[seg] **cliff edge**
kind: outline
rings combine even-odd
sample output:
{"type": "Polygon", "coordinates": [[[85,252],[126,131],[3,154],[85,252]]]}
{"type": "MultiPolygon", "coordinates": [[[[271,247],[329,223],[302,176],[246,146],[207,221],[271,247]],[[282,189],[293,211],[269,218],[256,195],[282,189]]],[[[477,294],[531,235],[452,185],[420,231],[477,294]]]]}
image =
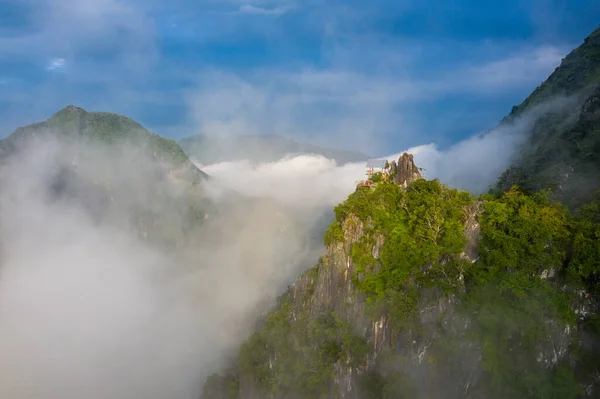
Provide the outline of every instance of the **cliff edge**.
{"type": "Polygon", "coordinates": [[[205,398],[344,398],[567,398],[592,397],[599,392],[592,364],[598,353],[595,335],[587,328],[598,308],[591,286],[575,273],[574,259],[566,256],[567,249],[573,246],[573,224],[563,206],[549,200],[546,194],[527,195],[514,188],[499,196],[478,197],[422,178],[409,153],[388,168],[395,174],[392,179],[382,179],[368,189],[360,187],[335,209],[336,218],[323,237],[328,252],[281,297],[277,309],[268,316],[261,327],[241,346],[237,361],[228,372],[211,376],[205,385],[205,398]]]}

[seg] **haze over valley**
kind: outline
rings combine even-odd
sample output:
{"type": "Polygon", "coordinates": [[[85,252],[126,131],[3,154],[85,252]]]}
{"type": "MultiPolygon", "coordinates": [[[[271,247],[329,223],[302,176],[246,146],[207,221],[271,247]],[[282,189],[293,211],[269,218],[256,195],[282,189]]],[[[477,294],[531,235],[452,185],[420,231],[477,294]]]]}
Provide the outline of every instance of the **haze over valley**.
{"type": "Polygon", "coordinates": [[[600,266],[600,9],[594,2],[511,4],[493,1],[479,11],[464,2],[441,2],[431,9],[410,1],[378,1],[370,4],[298,1],[186,1],[91,0],[82,2],[9,0],[0,4],[0,397],[20,399],[296,399],[485,398],[580,399],[600,396],[600,266]]]}

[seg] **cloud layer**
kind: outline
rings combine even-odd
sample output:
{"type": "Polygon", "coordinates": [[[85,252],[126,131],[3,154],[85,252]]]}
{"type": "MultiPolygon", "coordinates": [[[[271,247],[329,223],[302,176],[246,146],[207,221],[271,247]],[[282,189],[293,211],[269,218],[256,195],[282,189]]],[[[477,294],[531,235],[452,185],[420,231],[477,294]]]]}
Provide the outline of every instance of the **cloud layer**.
{"type": "MultiPolygon", "coordinates": [[[[424,22],[422,5],[411,1],[396,2],[389,0],[376,4],[302,1],[201,1],[177,0],[172,2],[108,0],[74,3],[65,0],[37,1],[8,0],[0,13],[17,16],[0,40],[0,77],[4,101],[0,111],[1,129],[4,134],[21,125],[44,119],[70,102],[91,110],[118,112],[130,116],[159,133],[179,138],[201,131],[214,134],[229,133],[268,132],[344,144],[352,149],[383,154],[388,148],[442,140],[447,145],[473,129],[484,130],[495,123],[557,66],[562,56],[582,38],[536,40],[534,36],[512,37],[501,29],[456,38],[457,30],[443,15],[448,4],[428,14],[424,22]]],[[[504,6],[496,5],[497,25],[514,24],[516,16],[500,18],[504,6]]],[[[481,21],[474,10],[454,10],[468,20],[481,21]]],[[[526,12],[518,15],[518,23],[527,26],[530,18],[526,12]]]]}
{"type": "MultiPolygon", "coordinates": [[[[199,166],[226,186],[250,196],[272,198],[287,206],[304,207],[316,209],[331,208],[342,201],[355,190],[358,181],[365,179],[366,163],[350,163],[340,166],[333,161],[318,155],[287,156],[277,162],[263,163],[256,165],[244,160],[199,166]]],[[[573,99],[556,98],[539,105],[510,123],[505,123],[483,134],[476,134],[445,149],[440,149],[433,143],[408,148],[400,152],[381,157],[390,160],[398,160],[403,151],[413,154],[416,165],[424,169],[421,174],[428,179],[438,178],[443,183],[449,186],[469,191],[477,195],[485,192],[496,183],[498,177],[509,167],[516,150],[526,139],[532,127],[544,113],[557,110],[573,104],[573,99]]]]}
{"type": "MultiPolygon", "coordinates": [[[[158,189],[154,170],[147,170],[144,156],[131,149],[123,153],[78,145],[76,150],[85,162],[77,171],[89,182],[102,182],[102,177],[113,176],[111,198],[117,199],[106,217],[94,217],[84,205],[86,193],[72,192],[66,199],[58,198],[48,190],[56,172],[71,164],[70,146],[42,141],[0,169],[0,353],[0,397],[57,399],[82,398],[199,398],[205,375],[218,369],[250,331],[257,315],[305,265],[300,264],[309,250],[306,225],[298,223],[298,215],[273,203],[248,200],[218,204],[222,213],[211,216],[190,247],[183,243],[176,249],[167,250],[140,236],[139,226],[130,223],[135,212],[127,203],[157,207],[161,203],[137,197],[158,189]],[[120,185],[119,178],[129,184],[120,185]]],[[[159,215],[168,216],[167,210],[155,209],[159,215]]]]}
{"type": "MultiPolygon", "coordinates": [[[[221,212],[211,215],[202,229],[189,234],[190,245],[180,244],[169,250],[145,238],[139,226],[131,222],[138,206],[147,206],[165,216],[177,198],[177,190],[167,190],[175,196],[172,201],[155,201],[151,193],[165,192],[157,183],[155,163],[133,148],[75,147],[45,139],[0,168],[0,364],[0,397],[22,397],[54,399],[117,397],[127,399],[198,398],[205,377],[223,366],[252,328],[256,316],[323,251],[322,232],[331,218],[331,208],[353,191],[358,180],[364,179],[365,163],[339,165],[318,155],[287,157],[275,163],[251,164],[243,160],[203,166],[215,179],[205,184],[203,193],[214,200],[221,212]],[[66,200],[49,194],[48,187],[58,170],[72,164],[74,153],[83,161],[75,170],[88,182],[101,183],[110,176],[110,203],[116,203],[109,216],[95,217],[84,205],[87,191],[75,192],[66,200]]],[[[512,123],[442,150],[432,144],[406,149],[415,155],[416,166],[425,167],[425,178],[440,178],[443,183],[480,193],[507,167],[512,153],[541,114],[571,103],[564,98],[543,104],[512,123]]],[[[183,226],[165,224],[158,227],[163,233],[175,232],[183,226]]]]}

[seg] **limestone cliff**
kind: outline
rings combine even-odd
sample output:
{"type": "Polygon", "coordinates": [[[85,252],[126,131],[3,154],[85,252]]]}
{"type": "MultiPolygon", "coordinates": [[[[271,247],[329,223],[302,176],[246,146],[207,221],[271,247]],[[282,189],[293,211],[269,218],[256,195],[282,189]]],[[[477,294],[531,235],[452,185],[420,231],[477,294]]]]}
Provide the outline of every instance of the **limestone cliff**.
{"type": "Polygon", "coordinates": [[[419,170],[414,163],[414,159],[412,154],[403,153],[400,157],[397,163],[394,161],[391,162],[390,167],[391,174],[394,183],[406,188],[408,184],[418,179],[422,178],[419,170]]]}
{"type": "Polygon", "coordinates": [[[562,209],[542,199],[531,199],[514,190],[499,199],[488,197],[477,198],[421,178],[410,154],[403,154],[391,170],[396,171],[393,181],[360,188],[336,209],[336,220],[324,235],[327,252],[316,266],[304,273],[280,300],[279,308],[264,321],[264,325],[242,346],[237,364],[226,375],[213,375],[205,386],[205,398],[328,398],[351,399],[374,398],[507,398],[511,397],[552,398],[592,396],[598,393],[594,373],[580,353],[593,353],[596,340],[582,327],[597,310],[597,304],[585,290],[569,296],[571,289],[550,270],[560,270],[564,260],[562,234],[556,231],[564,221],[562,209]],[[573,350],[574,345],[584,351],[579,353],[573,350]],[[519,235],[519,245],[512,242],[519,235]]]}

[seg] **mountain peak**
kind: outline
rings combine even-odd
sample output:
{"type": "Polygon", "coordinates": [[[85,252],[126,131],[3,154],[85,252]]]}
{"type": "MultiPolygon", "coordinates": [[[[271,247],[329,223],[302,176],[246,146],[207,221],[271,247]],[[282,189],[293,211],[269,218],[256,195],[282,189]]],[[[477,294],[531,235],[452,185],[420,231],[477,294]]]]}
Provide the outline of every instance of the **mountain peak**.
{"type": "Polygon", "coordinates": [[[70,104],[68,105],[60,111],[57,112],[59,112],[63,111],[64,112],[87,112],[82,108],[72,104],[70,104]]]}
{"type": "Polygon", "coordinates": [[[80,107],[70,104],[58,111],[50,117],[50,120],[56,119],[61,117],[64,116],[78,116],[83,115],[87,113],[87,111],[80,107]]]}
{"type": "Polygon", "coordinates": [[[418,168],[415,164],[413,155],[405,152],[399,157],[398,162],[392,161],[390,167],[394,178],[394,182],[399,185],[406,188],[412,182],[422,178],[418,168]]]}
{"type": "Polygon", "coordinates": [[[153,157],[167,162],[176,167],[185,167],[194,178],[205,178],[206,174],[191,164],[187,156],[175,141],[161,137],[149,131],[136,121],[120,114],[105,112],[89,112],[73,104],[69,104],[45,121],[16,129],[14,133],[7,138],[4,144],[22,142],[31,137],[48,132],[64,138],[82,138],[90,142],[114,144],[127,142],[147,151],[153,157]]]}

